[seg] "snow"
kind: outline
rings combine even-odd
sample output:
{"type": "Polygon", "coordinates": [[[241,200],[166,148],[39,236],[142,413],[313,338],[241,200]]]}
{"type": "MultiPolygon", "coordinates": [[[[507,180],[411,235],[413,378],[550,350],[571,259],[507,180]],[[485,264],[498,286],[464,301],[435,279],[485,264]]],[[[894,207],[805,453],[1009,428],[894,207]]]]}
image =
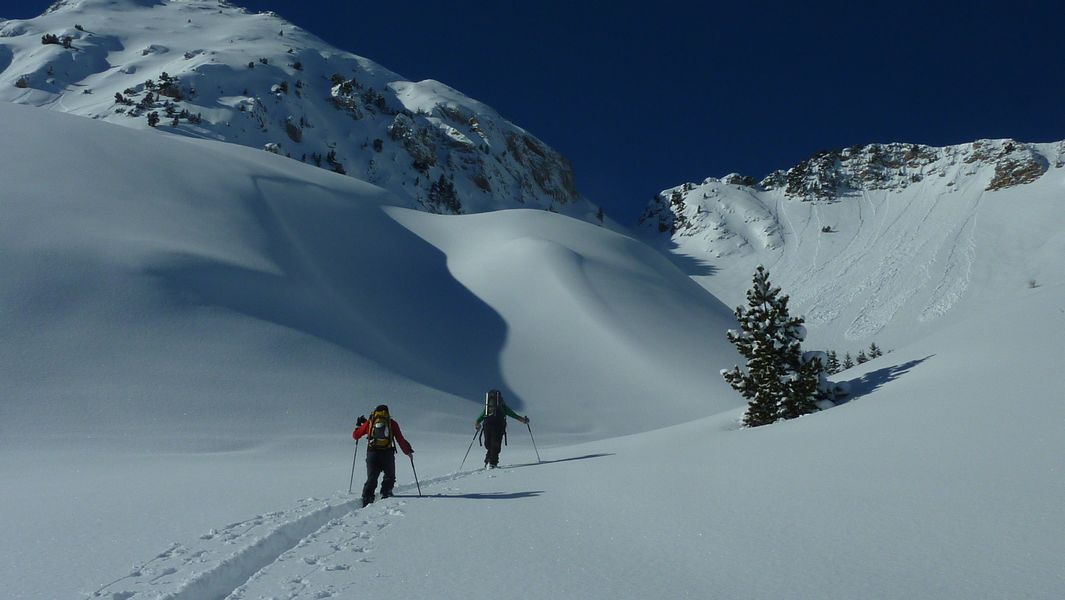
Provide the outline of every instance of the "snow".
{"type": "Polygon", "coordinates": [[[661,193],[662,198],[680,194],[686,224],[670,240],[680,258],[696,281],[731,306],[741,303],[756,265],[767,267],[773,283],[790,295],[792,311],[805,316],[809,342],[820,349],[854,353],[874,342],[887,350],[951,324],[987,302],[1006,302],[1031,281],[1063,282],[1060,257],[1065,246],[1065,216],[1060,201],[1065,183],[1065,169],[1056,167],[1061,145],[986,140],[947,148],[923,148],[933,162],[919,166],[920,181],[887,178],[866,184],[874,189],[849,190],[830,200],[807,201],[785,195],[782,189],[765,190],[708,180],[701,185],[687,184],[661,193]],[[979,157],[1011,145],[1018,147],[1006,157],[1033,156],[1051,167],[1034,182],[988,191],[1001,166],[993,160],[979,157]]]}
{"type": "MultiPolygon", "coordinates": [[[[847,403],[796,420],[742,430],[743,401],[718,374],[741,360],[724,335],[736,322],[729,308],[703,288],[722,289],[728,305],[743,299],[752,271],[742,262],[692,277],[636,239],[564,216],[530,209],[448,217],[415,211],[391,191],[256,149],[127,127],[1,102],[3,186],[0,190],[0,528],[0,596],[13,599],[350,598],[364,595],[441,598],[619,598],[657,596],[705,598],[1061,598],[1065,593],[1064,384],[1065,278],[1062,271],[1061,171],[1053,168],[1032,184],[969,197],[964,191],[930,202],[915,189],[831,205],[776,202],[782,244],[741,259],[768,264],[773,284],[791,295],[793,315],[834,297],[824,290],[855,290],[835,319],[808,321],[810,340],[842,340],[860,310],[890,333],[884,355],[832,377],[852,392],[847,403]],[[398,496],[361,508],[350,493],[354,417],[385,401],[414,447],[422,498],[406,456],[397,458],[398,496]],[[478,446],[458,472],[486,388],[500,388],[532,426],[511,421],[500,470],[482,471],[478,446]],[[828,214],[841,234],[824,237],[819,226],[828,214]],[[927,306],[941,307],[935,319],[916,319],[927,306]]],[[[355,465],[354,488],[362,482],[363,444],[355,465]]]]}
{"type": "Polygon", "coordinates": [[[636,597],[670,590],[673,597],[1057,598],[1065,591],[1062,569],[1065,487],[1060,471],[1065,410],[1055,391],[1065,384],[1058,335],[1065,323],[1065,289],[1058,283],[1028,288],[840,376],[853,392],[851,402],[816,415],[753,430],[740,429],[741,403],[715,372],[740,360],[724,339],[731,314],[660,256],[631,239],[550,213],[526,210],[448,218],[409,211],[383,190],[262,152],[208,141],[184,140],[11,105],[0,106],[16,143],[0,144],[0,162],[8,167],[0,231],[4,399],[1,468],[5,538],[0,573],[6,597],[198,598],[343,597],[369,593],[422,597],[636,597]],[[349,494],[352,420],[381,400],[389,403],[413,444],[424,497],[418,499],[409,464],[400,456],[398,497],[360,509],[349,494]],[[502,385],[530,416],[543,462],[538,464],[525,428],[512,421],[501,470],[479,471],[480,447],[457,473],[483,388],[502,385]]]}
{"type": "Polygon", "coordinates": [[[250,14],[244,9],[213,0],[138,2],[131,0],[81,0],[56,4],[56,9],[29,20],[0,22],[0,100],[48,108],[140,129],[149,128],[147,116],[153,110],[161,116],[158,129],[191,137],[216,139],[270,151],[331,170],[335,164],[323,159],[331,154],[346,173],[388,189],[407,206],[437,212],[452,210],[432,202],[431,185],[444,175],[454,184],[463,214],[522,207],[556,211],[605,226],[596,216],[599,208],[576,193],[569,162],[523,129],[507,121],[493,109],[437,81],[410,82],[372,61],[338,49],[273,14],[250,14]],[[159,96],[151,107],[142,104],[150,92],[147,81],[159,82],[163,73],[176,78],[181,97],[159,96]],[[40,43],[44,34],[72,37],[72,48],[40,43]],[[396,119],[406,124],[406,135],[389,135],[396,119]],[[203,119],[177,118],[184,110],[203,119]],[[118,93],[130,103],[115,101],[118,93]],[[26,86],[14,85],[25,77],[26,86]]]}

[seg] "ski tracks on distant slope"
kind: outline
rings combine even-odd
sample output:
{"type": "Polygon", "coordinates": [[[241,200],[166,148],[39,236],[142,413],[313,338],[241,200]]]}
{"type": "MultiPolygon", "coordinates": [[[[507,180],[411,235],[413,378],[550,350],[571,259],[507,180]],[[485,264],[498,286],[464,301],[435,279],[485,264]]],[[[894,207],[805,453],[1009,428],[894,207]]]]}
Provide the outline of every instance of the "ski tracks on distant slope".
{"type": "MultiPolygon", "coordinates": [[[[796,302],[808,306],[807,322],[814,325],[825,323],[834,320],[855,294],[853,286],[844,286],[843,281],[853,281],[847,276],[851,269],[858,265],[867,248],[868,244],[857,245],[864,239],[862,234],[866,229],[866,218],[862,205],[867,205],[872,217],[878,213],[875,206],[864,192],[856,199],[857,227],[847,232],[849,236],[844,247],[825,257],[822,250],[822,237],[824,233],[820,228],[825,224],[818,206],[814,206],[810,209],[815,211],[818,228],[814,259],[810,268],[799,274],[798,283],[788,282],[789,287],[797,290],[796,302]],[[832,269],[836,272],[827,277],[823,274],[832,269]]],[[[834,230],[831,235],[839,235],[834,230]]],[[[878,229],[875,235],[879,235],[878,229]]]]}
{"type": "MultiPolygon", "coordinates": [[[[777,198],[774,207],[775,217],[778,225],[782,230],[782,244],[780,249],[777,253],[777,260],[771,265],[766,265],[771,273],[778,270],[778,266],[786,271],[801,271],[801,269],[788,269],[785,263],[790,256],[798,256],[797,249],[803,238],[795,226],[787,209],[787,205],[783,205],[783,198],[777,198]],[[788,252],[789,236],[796,247],[796,251],[788,252]]],[[[809,216],[807,219],[807,227],[809,224],[809,216]]]]}
{"type": "Polygon", "coordinates": [[[883,223],[870,247],[880,247],[878,253],[881,258],[877,266],[870,271],[859,288],[870,291],[865,303],[843,335],[848,339],[857,340],[867,338],[877,333],[892,320],[895,315],[931,278],[931,266],[935,259],[936,250],[929,250],[937,245],[932,237],[922,240],[921,233],[930,226],[931,217],[936,211],[944,196],[941,192],[925,207],[923,213],[916,219],[903,219],[904,215],[916,209],[921,204],[911,197],[902,210],[897,211],[889,223],[883,223]],[[915,227],[907,227],[903,224],[915,223],[915,227]]]}
{"type": "MultiPolygon", "coordinates": [[[[233,600],[264,597],[309,598],[351,597],[344,592],[354,584],[345,573],[368,561],[377,534],[403,516],[404,501],[398,498],[379,501],[363,509],[357,496],[339,493],[330,499],[307,498],[288,510],[264,514],[209,531],[194,541],[173,544],[165,551],[134,567],[129,574],[103,586],[91,594],[90,599],[123,600],[233,600]]],[[[475,471],[444,476],[422,482],[424,488],[466,477],[475,471]]],[[[398,494],[416,487],[412,484],[395,487],[398,494]]]]}
{"type": "Polygon", "coordinates": [[[925,322],[938,318],[948,312],[967,290],[972,278],[972,271],[976,258],[976,223],[980,207],[985,193],[981,191],[973,205],[969,216],[958,228],[954,236],[942,275],[927,304],[918,316],[918,321],[925,322]]]}

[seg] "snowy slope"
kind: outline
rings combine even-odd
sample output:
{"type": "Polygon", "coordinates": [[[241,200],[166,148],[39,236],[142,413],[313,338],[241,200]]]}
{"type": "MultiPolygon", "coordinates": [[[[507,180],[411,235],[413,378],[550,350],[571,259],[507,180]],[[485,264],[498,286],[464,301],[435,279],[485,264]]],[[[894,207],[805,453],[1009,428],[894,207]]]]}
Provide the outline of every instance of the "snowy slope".
{"type": "Polygon", "coordinates": [[[529,133],[502,118],[496,111],[437,81],[410,82],[367,59],[337,49],[273,14],[254,14],[215,0],[168,0],[163,2],[128,0],[62,0],[39,18],[0,22],[0,100],[39,106],[138,128],[147,128],[150,113],[160,115],[158,129],[183,135],[215,139],[272,151],[330,170],[340,171],[389,189],[407,205],[432,212],[467,213],[522,207],[553,210],[598,223],[603,220],[597,208],[578,194],[569,162],[529,133]],[[59,43],[42,44],[43,36],[54,36],[59,43]]]}
{"type": "MultiPolygon", "coordinates": [[[[649,433],[543,450],[543,463],[516,443],[503,454],[514,462],[496,471],[422,472],[422,498],[405,471],[398,497],[360,509],[344,491],[285,504],[273,511],[191,533],[149,553],[101,583],[92,598],[344,598],[371,595],[454,598],[524,597],[638,598],[662,593],[679,598],[1055,599],[1065,593],[1061,557],[1065,551],[1065,483],[1060,476],[1060,457],[1065,449],[1065,404],[1052,391],[1065,385],[1058,339],[1065,322],[1065,285],[1018,293],[1011,307],[998,306],[848,373],[859,396],[846,405],[795,421],[749,430],[735,430],[737,411],[649,433]]],[[[327,489],[333,472],[311,489],[327,489]]]]}
{"type": "MultiPolygon", "coordinates": [[[[781,223],[782,240],[803,252],[739,249],[733,258],[767,261],[778,282],[834,283],[864,299],[905,297],[910,266],[923,265],[938,287],[918,288],[880,331],[894,351],[839,376],[856,392],[849,403],[802,419],[751,430],[738,429],[741,404],[716,373],[739,360],[721,334],[732,325],[729,311],[666,259],[634,240],[561,215],[524,210],[447,217],[410,210],[408,200],[364,182],[251,148],[128,128],[1,102],[3,185],[0,195],[0,502],[0,595],[6,598],[211,599],[401,597],[460,598],[619,598],[655,596],[703,598],[1057,599],[1065,595],[1065,487],[1059,458],[1065,453],[1064,283],[1060,276],[1062,179],[1052,160],[1034,182],[987,192],[995,173],[979,169],[932,205],[908,190],[862,192],[858,202],[806,203],[745,186],[751,239],[774,240],[759,210],[781,223]],[[423,498],[404,457],[398,457],[400,497],[358,509],[346,486],[362,482],[350,435],[352,420],[380,401],[389,403],[414,446],[423,498]],[[471,425],[485,387],[500,386],[533,421],[530,431],[513,422],[501,469],[483,472],[471,425]],[[794,235],[828,213],[850,242],[794,235]],[[962,284],[964,292],[936,319],[920,320],[918,311],[962,284]],[[811,270],[829,252],[847,262],[811,270]]],[[[676,261],[733,303],[751,275],[745,266],[676,261]]],[[[820,327],[841,339],[853,321],[838,316],[820,327]]]]}
{"type": "Polygon", "coordinates": [[[6,534],[4,581],[22,581],[15,596],[32,597],[51,578],[60,597],[85,587],[87,574],[112,569],[186,526],[236,518],[244,510],[271,511],[272,500],[301,496],[298,487],[262,489],[282,468],[289,482],[307,481],[331,468],[330,493],[348,473],[351,422],[380,401],[392,405],[419,449],[430,448],[424,466],[430,473],[457,466],[459,456],[434,457],[433,449],[465,446],[484,390],[498,386],[518,410],[532,415],[546,445],[646,430],[734,408],[740,404],[710,368],[732,354],[723,341],[706,333],[728,326],[729,311],[656,252],[632,239],[554,213],[524,210],[444,217],[407,209],[389,191],[248,147],[139,131],[28,107],[0,104],[10,143],[0,144],[6,184],[0,205],[0,358],[5,394],[0,416],[4,480],[18,482],[5,507],[22,525],[6,534]],[[49,575],[40,562],[70,561],[71,579],[49,575]],[[67,537],[77,558],[41,540],[67,537]],[[135,497],[148,503],[128,518],[135,497]],[[574,405],[595,419],[573,419],[574,405]],[[145,530],[147,523],[163,520],[167,526],[145,530]],[[190,501],[200,508],[184,521],[190,501]],[[47,514],[46,532],[33,524],[47,514]],[[86,556],[85,543],[100,549],[86,556]]]}
{"type": "Polygon", "coordinates": [[[125,428],[146,412],[182,426],[224,428],[260,412],[271,416],[257,425],[320,432],[349,417],[350,397],[396,396],[389,380],[408,381],[400,389],[425,401],[418,406],[450,414],[468,409],[489,386],[502,388],[516,405],[557,415],[576,395],[589,410],[610,411],[610,419],[578,426],[558,421],[559,431],[603,435],[675,423],[737,405],[713,372],[698,368],[730,354],[726,344],[705,334],[728,325],[729,312],[651,249],[623,236],[549,212],[521,211],[448,219],[398,207],[401,201],[373,186],[251,149],[132,130],[0,104],[13,139],[41,141],[1,147],[0,161],[10,169],[0,229],[3,320],[5,382],[11,395],[3,427],[14,432],[46,416],[55,426],[125,428]],[[636,399],[656,397],[664,410],[647,417],[636,399]]]}
{"type": "Polygon", "coordinates": [[[871,145],[822,154],[787,171],[774,173],[760,182],[734,175],[664,190],[644,214],[643,227],[648,234],[684,258],[696,280],[730,305],[741,303],[756,264],[765,264],[776,283],[792,296],[792,309],[806,316],[812,343],[853,355],[873,342],[889,349],[952,322],[956,309],[964,312],[1011,295],[1028,286],[1065,282],[1065,211],[1061,211],[1065,188],[1065,144],[1025,144],[1008,140],[985,140],[942,149],[908,144],[871,145]]]}

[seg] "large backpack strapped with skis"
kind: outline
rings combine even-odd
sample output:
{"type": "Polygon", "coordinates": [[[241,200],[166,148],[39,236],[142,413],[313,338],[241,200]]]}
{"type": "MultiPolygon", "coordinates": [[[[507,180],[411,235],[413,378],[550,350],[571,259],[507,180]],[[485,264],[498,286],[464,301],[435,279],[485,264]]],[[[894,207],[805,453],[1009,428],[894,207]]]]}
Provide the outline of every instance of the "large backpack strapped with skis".
{"type": "Polygon", "coordinates": [[[486,428],[490,428],[495,431],[502,431],[505,435],[506,425],[506,408],[500,391],[493,389],[486,392],[485,411],[485,416],[484,423],[486,428]]]}
{"type": "Polygon", "coordinates": [[[394,437],[391,426],[391,419],[388,410],[387,409],[379,409],[372,412],[369,421],[369,427],[367,437],[368,441],[367,444],[369,449],[375,450],[395,448],[394,437]]]}

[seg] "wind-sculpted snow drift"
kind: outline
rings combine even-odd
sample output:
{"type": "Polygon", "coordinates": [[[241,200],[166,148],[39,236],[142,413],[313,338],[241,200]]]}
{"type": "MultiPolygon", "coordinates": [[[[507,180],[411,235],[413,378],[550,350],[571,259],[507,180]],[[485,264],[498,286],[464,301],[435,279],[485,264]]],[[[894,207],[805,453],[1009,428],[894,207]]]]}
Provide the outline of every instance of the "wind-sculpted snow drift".
{"type": "Polygon", "coordinates": [[[0,105],[9,136],[29,143],[0,145],[0,162],[9,168],[0,231],[3,321],[3,367],[8,400],[6,425],[16,430],[48,420],[55,427],[122,429],[150,414],[179,428],[204,427],[220,430],[248,418],[286,430],[320,431],[348,418],[353,388],[361,398],[408,396],[427,420],[462,413],[489,387],[500,387],[516,407],[533,406],[561,433],[607,435],[678,422],[738,405],[708,365],[732,359],[732,350],[716,334],[730,323],[730,313],[651,248],[602,228],[542,211],[513,211],[449,218],[412,211],[384,190],[316,168],[238,146],[163,136],[13,105],[0,105]],[[563,416],[571,398],[608,417],[578,424],[563,416]],[[648,417],[643,400],[656,397],[663,409],[648,417]]]}

